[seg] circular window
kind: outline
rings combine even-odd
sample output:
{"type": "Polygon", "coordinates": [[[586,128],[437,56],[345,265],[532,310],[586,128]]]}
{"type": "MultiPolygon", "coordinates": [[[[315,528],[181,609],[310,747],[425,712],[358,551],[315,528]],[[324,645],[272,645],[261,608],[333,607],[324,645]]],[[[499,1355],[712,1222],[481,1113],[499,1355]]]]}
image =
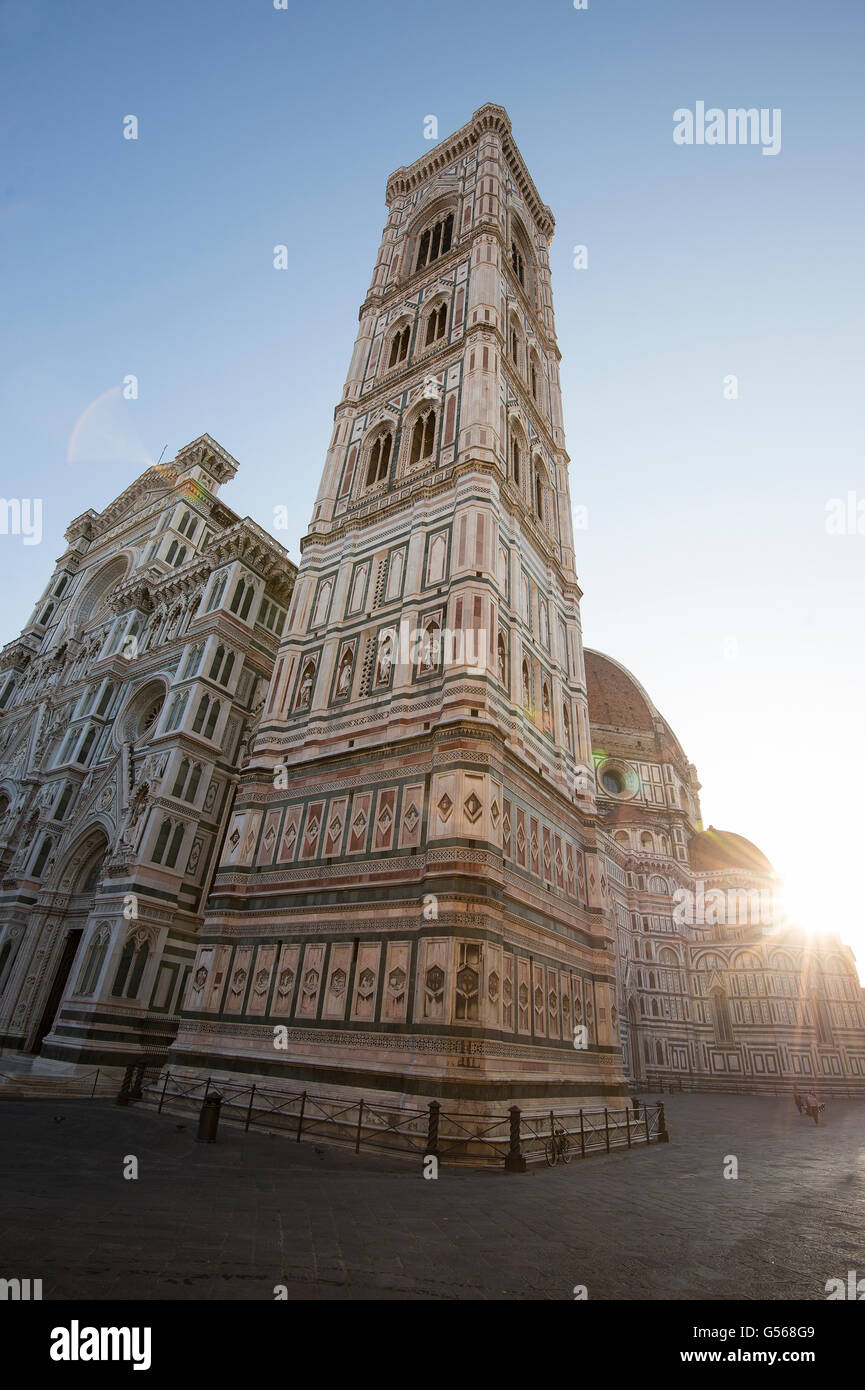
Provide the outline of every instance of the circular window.
{"type": "Polygon", "coordinates": [[[603,772],[601,780],[605,789],[612,794],[620,794],[624,789],[625,785],[624,780],[620,773],[615,769],[608,769],[603,772]]]}

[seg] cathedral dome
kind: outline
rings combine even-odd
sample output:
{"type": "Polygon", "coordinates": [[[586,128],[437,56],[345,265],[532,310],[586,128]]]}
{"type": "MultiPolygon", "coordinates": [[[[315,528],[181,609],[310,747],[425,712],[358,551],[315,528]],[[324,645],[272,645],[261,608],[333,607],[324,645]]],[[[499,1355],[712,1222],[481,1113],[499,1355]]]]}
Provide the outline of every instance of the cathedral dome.
{"type": "Polygon", "coordinates": [[[732,869],[744,869],[759,873],[774,873],[772,864],[757,847],[743,836],[710,826],[707,830],[696,835],[689,841],[689,853],[692,869],[707,872],[732,869]]]}
{"type": "Polygon", "coordinates": [[[600,653],[587,648],[584,652],[590,723],[653,732],[653,707],[646,693],[631,674],[616,662],[600,653]]]}

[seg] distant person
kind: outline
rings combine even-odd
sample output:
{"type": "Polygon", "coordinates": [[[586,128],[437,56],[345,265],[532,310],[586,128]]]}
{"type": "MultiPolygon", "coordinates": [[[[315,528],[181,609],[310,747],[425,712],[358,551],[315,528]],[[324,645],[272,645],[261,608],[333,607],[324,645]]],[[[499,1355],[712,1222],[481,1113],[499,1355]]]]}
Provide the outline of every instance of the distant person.
{"type": "Polygon", "coordinates": [[[800,1115],[803,1113],[804,1105],[801,1097],[796,1086],[794,1084],[793,1096],[794,1102],[800,1115]]]}
{"type": "Polygon", "coordinates": [[[808,1115],[814,1119],[815,1125],[819,1125],[819,1114],[820,1106],[816,1094],[812,1088],[808,1093],[806,1099],[806,1108],[808,1115]]]}

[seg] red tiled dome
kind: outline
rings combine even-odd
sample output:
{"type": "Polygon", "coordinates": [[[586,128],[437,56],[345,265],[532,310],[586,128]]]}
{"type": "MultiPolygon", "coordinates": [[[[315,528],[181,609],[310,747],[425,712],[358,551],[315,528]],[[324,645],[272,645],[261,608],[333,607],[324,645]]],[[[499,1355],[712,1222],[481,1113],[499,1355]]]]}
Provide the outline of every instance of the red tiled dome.
{"type": "Polygon", "coordinates": [[[696,835],[689,842],[689,855],[692,868],[706,872],[735,868],[744,869],[760,873],[774,873],[772,865],[757,847],[746,838],[732,832],[721,831],[711,825],[707,830],[696,835]]]}
{"type": "Polygon", "coordinates": [[[632,677],[622,668],[608,658],[590,649],[584,649],[590,723],[608,725],[649,732],[653,730],[653,715],[646,698],[632,677]]]}

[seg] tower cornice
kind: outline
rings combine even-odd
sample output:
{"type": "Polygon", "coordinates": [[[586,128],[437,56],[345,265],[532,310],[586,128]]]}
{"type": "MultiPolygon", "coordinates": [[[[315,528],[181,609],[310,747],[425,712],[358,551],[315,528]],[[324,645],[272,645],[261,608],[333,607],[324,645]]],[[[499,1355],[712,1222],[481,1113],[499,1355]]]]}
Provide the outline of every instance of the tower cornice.
{"type": "Polygon", "coordinates": [[[386,186],[386,200],[389,207],[396,197],[407,195],[432,176],[475,148],[483,134],[491,130],[500,135],[505,156],[520,192],[540,231],[551,240],[555,230],[555,220],[549,207],[543,203],[511,133],[511,123],[505,108],[488,102],[479,108],[468,123],[410,165],[401,167],[391,173],[386,186]]]}

